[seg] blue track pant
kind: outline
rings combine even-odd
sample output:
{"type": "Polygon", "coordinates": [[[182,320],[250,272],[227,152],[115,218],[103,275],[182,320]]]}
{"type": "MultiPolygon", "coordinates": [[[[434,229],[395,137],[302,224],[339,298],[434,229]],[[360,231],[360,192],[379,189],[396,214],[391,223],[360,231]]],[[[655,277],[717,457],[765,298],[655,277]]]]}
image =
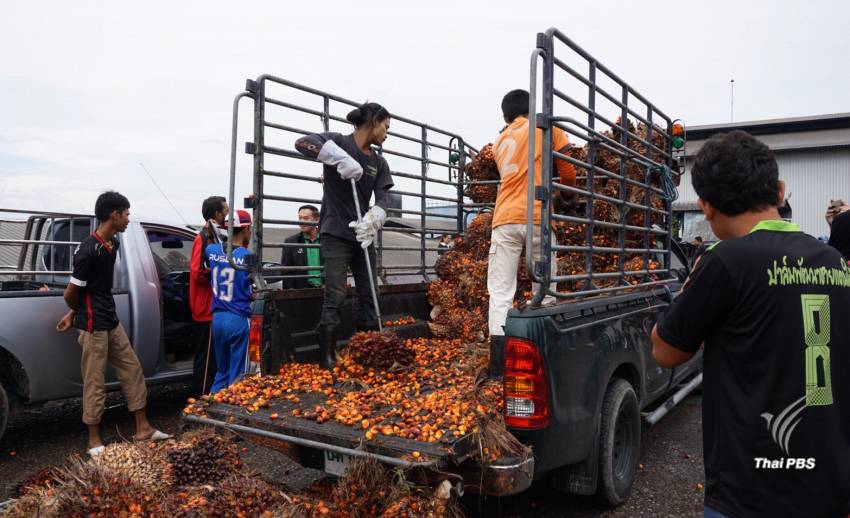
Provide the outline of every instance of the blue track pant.
{"type": "Polygon", "coordinates": [[[217,369],[211,392],[214,393],[234,383],[246,373],[248,364],[249,318],[224,311],[216,311],[213,316],[212,330],[217,369]]]}

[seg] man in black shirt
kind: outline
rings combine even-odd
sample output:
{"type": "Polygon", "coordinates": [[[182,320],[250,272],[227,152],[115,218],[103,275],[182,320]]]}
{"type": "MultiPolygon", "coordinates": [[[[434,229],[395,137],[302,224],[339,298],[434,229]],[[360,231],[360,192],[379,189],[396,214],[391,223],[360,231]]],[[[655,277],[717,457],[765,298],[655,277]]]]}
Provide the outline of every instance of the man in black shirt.
{"type": "Polygon", "coordinates": [[[710,138],[698,153],[691,174],[700,205],[715,234],[722,240],[703,253],[673,304],[653,330],[653,355],[664,368],[684,363],[704,346],[703,429],[706,478],[705,515],[737,517],[846,517],[850,506],[850,377],[846,373],[850,360],[850,320],[841,314],[850,306],[850,271],[838,252],[800,231],[798,226],[781,220],[778,209],[784,199],[784,183],[779,180],[774,154],[763,144],[745,132],[735,131],[710,138]]]}
{"type": "Polygon", "coordinates": [[[105,373],[107,360],[112,364],[126,397],[129,410],[134,413],[136,427],[135,440],[161,440],[171,437],[152,427],[147,419],[145,410],[147,393],[142,369],[123,327],[117,317],[112,291],[115,260],[120,244],[115,238],[116,234],[125,230],[129,222],[129,200],[117,192],[105,192],[98,197],[95,206],[95,215],[100,223],[96,231],[81,241],[74,253],[74,267],[72,277],[64,292],[64,298],[70,310],[57,325],[57,331],[65,331],[73,327],[79,330],[79,342],[82,348],[83,408],[83,421],[88,427],[88,454],[94,458],[105,450],[99,432],[99,424],[104,410],[105,394],[105,373]]]}
{"type": "Polygon", "coordinates": [[[357,294],[357,308],[356,325],[359,330],[378,329],[378,321],[373,304],[366,260],[362,249],[367,249],[372,272],[371,282],[376,283],[375,250],[372,244],[387,217],[388,195],[393,183],[389,167],[385,159],[371,148],[382,144],[386,138],[390,124],[390,113],[378,103],[365,103],[348,114],[346,119],[356,127],[352,134],[326,133],[308,135],[296,140],[295,147],[299,152],[324,164],[323,173],[323,193],[320,218],[321,255],[324,267],[325,285],[322,313],[319,326],[320,363],[331,368],[335,363],[335,350],[341,308],[346,296],[347,268],[351,268],[357,294]],[[351,180],[356,182],[356,191],[361,214],[357,214],[351,180]],[[366,210],[373,194],[375,198],[375,205],[366,210]]]}

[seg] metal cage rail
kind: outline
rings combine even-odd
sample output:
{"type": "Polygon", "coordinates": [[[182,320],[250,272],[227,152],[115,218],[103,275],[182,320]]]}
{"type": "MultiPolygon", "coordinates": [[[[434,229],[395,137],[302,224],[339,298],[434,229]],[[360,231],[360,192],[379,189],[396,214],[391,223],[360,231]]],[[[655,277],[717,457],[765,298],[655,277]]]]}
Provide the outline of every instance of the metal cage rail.
{"type": "MultiPolygon", "coordinates": [[[[574,298],[672,283],[670,255],[673,193],[669,192],[674,166],[672,147],[672,120],[637,91],[555,28],[537,36],[537,46],[531,57],[529,114],[536,114],[535,125],[542,131],[541,154],[541,185],[535,185],[535,174],[528,175],[528,207],[537,201],[541,204],[540,231],[541,243],[539,256],[533,255],[534,210],[528,210],[525,266],[539,286],[531,305],[539,305],[547,295],[562,298],[574,298]],[[553,133],[556,129],[585,144],[586,160],[553,149],[553,133]],[[559,244],[553,237],[553,225],[570,224],[585,234],[582,244],[559,244]],[[582,254],[582,271],[558,274],[553,252],[560,257],[570,254],[582,254]],[[576,186],[563,185],[552,175],[558,160],[575,166],[578,179],[576,186]],[[615,208],[619,214],[616,221],[600,219],[594,212],[595,205],[604,203],[615,208]],[[568,192],[573,200],[572,209],[557,210],[552,198],[568,192]],[[601,167],[597,160],[605,153],[617,160],[617,169],[601,167]],[[617,195],[604,194],[599,187],[604,180],[617,187],[617,195]],[[580,288],[567,291],[551,288],[552,283],[573,283],[580,288]],[[640,269],[627,269],[627,256],[641,258],[640,269]],[[608,246],[598,245],[594,240],[604,233],[615,241],[608,246]],[[629,166],[638,166],[643,172],[641,179],[628,175],[629,166]],[[641,224],[630,222],[626,215],[641,212],[641,224]],[[616,263],[616,268],[598,269],[597,262],[616,263]],[[540,109],[538,113],[538,65],[543,65],[539,89],[540,109]],[[631,127],[632,120],[644,128],[643,136],[631,127]],[[614,121],[604,115],[606,108],[618,116],[614,121]]],[[[536,131],[529,131],[529,171],[535,171],[536,131]]]]}
{"type": "Polygon", "coordinates": [[[47,284],[65,284],[73,269],[73,253],[80,240],[93,232],[96,226],[94,216],[80,214],[8,209],[0,209],[0,281],[31,281],[47,284]]]}
{"type": "MultiPolygon", "coordinates": [[[[361,103],[270,75],[263,75],[246,83],[246,91],[236,96],[233,105],[230,175],[230,217],[233,218],[236,175],[236,152],[240,101],[245,98],[253,99],[253,141],[246,143],[245,152],[253,156],[253,198],[251,202],[254,220],[252,235],[256,257],[255,271],[260,285],[265,286],[265,277],[289,274],[289,278],[314,278],[322,275],[308,272],[322,268],[270,265],[263,249],[303,248],[320,246],[316,244],[296,244],[266,238],[273,229],[292,230],[299,225],[313,225],[293,218],[297,204],[321,205],[321,169],[294,149],[294,139],[313,133],[333,131],[347,133],[352,130],[344,115],[361,103]],[[281,206],[289,208],[289,212],[281,213],[281,206]]],[[[391,109],[392,127],[385,145],[375,148],[389,163],[395,186],[390,192],[399,203],[388,211],[390,218],[375,241],[378,275],[385,284],[393,276],[417,276],[428,282],[433,271],[433,260],[427,252],[439,251],[429,236],[446,233],[461,235],[465,230],[467,213],[480,208],[464,202],[464,188],[472,182],[465,182],[463,171],[469,159],[477,150],[466,143],[458,134],[401,116],[391,109]],[[408,264],[388,260],[388,253],[418,252],[416,260],[408,264]],[[390,234],[399,237],[388,243],[390,234]]],[[[232,259],[232,246],[229,238],[227,254],[232,259]]]]}

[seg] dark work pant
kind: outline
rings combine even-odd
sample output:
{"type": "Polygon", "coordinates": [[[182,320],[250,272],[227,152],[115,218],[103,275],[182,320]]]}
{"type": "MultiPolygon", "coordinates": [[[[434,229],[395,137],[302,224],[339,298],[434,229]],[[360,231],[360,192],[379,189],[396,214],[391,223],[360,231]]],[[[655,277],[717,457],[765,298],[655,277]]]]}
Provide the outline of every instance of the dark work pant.
{"type": "MultiPolygon", "coordinates": [[[[357,305],[356,324],[359,329],[377,329],[377,317],[375,312],[364,254],[359,243],[338,238],[322,233],[321,240],[321,253],[324,263],[325,283],[324,296],[320,326],[335,327],[340,323],[340,311],[346,297],[347,271],[350,266],[353,275],[357,297],[357,305]]],[[[376,269],[376,259],[374,245],[368,248],[375,286],[377,290],[376,269]]]]}
{"type": "Polygon", "coordinates": [[[216,370],[216,364],[214,351],[211,340],[211,322],[194,321],[193,344],[194,357],[193,362],[193,375],[191,385],[191,393],[197,396],[208,393],[212,385],[216,370]]]}

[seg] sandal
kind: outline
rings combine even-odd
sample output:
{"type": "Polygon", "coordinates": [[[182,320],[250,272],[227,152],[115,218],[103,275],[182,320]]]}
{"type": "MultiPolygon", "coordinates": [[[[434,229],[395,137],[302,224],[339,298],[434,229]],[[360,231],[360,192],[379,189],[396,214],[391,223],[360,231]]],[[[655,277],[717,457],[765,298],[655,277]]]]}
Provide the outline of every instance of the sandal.
{"type": "Polygon", "coordinates": [[[87,455],[88,453],[89,457],[93,459],[97,457],[104,452],[106,446],[102,445],[100,446],[94,447],[87,450],[87,455]]]}
{"type": "Polygon", "coordinates": [[[171,439],[172,435],[165,433],[155,429],[152,435],[145,439],[138,439],[134,437],[134,442],[161,441],[171,439]]]}

